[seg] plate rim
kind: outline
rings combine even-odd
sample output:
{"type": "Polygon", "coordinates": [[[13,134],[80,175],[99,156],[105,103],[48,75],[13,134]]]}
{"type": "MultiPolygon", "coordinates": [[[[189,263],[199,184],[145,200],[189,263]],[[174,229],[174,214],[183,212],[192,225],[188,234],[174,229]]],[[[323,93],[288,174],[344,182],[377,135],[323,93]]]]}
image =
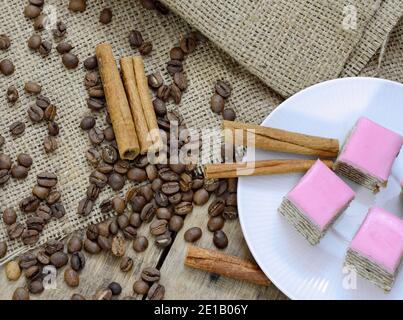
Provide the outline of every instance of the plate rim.
{"type": "MultiPolygon", "coordinates": [[[[301,95],[308,91],[319,88],[319,87],[331,84],[338,82],[349,82],[370,81],[380,83],[384,83],[401,87],[403,90],[403,84],[395,81],[381,78],[369,77],[347,77],[341,78],[333,79],[321,82],[308,87],[303,89],[286,99],[280,104],[270,113],[267,116],[261,123],[260,126],[271,118],[280,110],[278,109],[284,108],[284,104],[288,103],[296,97],[296,96],[301,95]]],[[[258,265],[263,272],[276,287],[291,300],[307,300],[296,296],[287,290],[284,290],[279,284],[280,281],[274,277],[269,276],[269,272],[262,267],[263,263],[262,262],[256,253],[254,247],[250,245],[252,242],[248,234],[245,230],[244,219],[248,217],[248,215],[242,213],[241,205],[239,208],[239,219],[243,235],[249,250],[258,265]]],[[[237,194],[237,200],[240,204],[240,196],[242,192],[243,186],[241,181],[246,177],[239,177],[238,187],[237,194]]]]}

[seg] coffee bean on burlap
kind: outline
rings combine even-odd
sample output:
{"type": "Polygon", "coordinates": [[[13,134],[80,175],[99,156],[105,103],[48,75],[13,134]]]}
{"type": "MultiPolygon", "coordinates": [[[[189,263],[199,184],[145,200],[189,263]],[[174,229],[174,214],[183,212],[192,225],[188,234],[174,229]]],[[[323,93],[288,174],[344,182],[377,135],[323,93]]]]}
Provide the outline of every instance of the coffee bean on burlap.
{"type": "Polygon", "coordinates": [[[151,88],[158,89],[162,84],[163,86],[163,79],[159,71],[148,76],[148,84],[151,88]]]}
{"type": "Polygon", "coordinates": [[[37,184],[43,187],[50,188],[54,187],[57,184],[58,180],[57,176],[53,173],[48,171],[46,171],[39,173],[37,176],[37,184]]]}
{"type": "Polygon", "coordinates": [[[52,214],[51,209],[47,204],[43,203],[41,203],[35,212],[37,216],[41,218],[46,222],[47,222],[52,218],[52,214]]]}
{"type": "Polygon", "coordinates": [[[215,90],[217,94],[218,94],[225,99],[229,98],[232,90],[230,85],[227,82],[220,80],[216,82],[215,86],[215,90]]]}
{"type": "Polygon", "coordinates": [[[176,74],[174,73],[182,72],[183,70],[183,65],[182,61],[178,60],[170,60],[167,64],[167,71],[172,75],[176,74]]]}
{"type": "Polygon", "coordinates": [[[10,156],[2,153],[0,155],[0,169],[4,169],[9,170],[11,168],[12,162],[10,156]]]}
{"type": "Polygon", "coordinates": [[[21,255],[19,259],[19,265],[21,269],[27,269],[37,264],[37,260],[35,254],[31,253],[33,252],[28,252],[26,253],[21,255]]]}
{"type": "Polygon", "coordinates": [[[34,34],[27,40],[27,44],[30,49],[34,50],[38,50],[42,42],[42,39],[40,35],[34,34]]]}
{"type": "Polygon", "coordinates": [[[86,4],[87,0],[69,0],[69,7],[68,5],[69,10],[73,11],[74,12],[84,12],[86,9],[86,4]]]}
{"type": "Polygon", "coordinates": [[[165,102],[169,99],[170,95],[170,86],[164,85],[163,85],[159,87],[157,91],[156,96],[160,99],[165,102]]]}
{"type": "Polygon", "coordinates": [[[59,135],[60,129],[58,123],[54,122],[56,121],[51,121],[47,123],[48,134],[51,136],[55,136],[59,135]]]}
{"type": "Polygon", "coordinates": [[[17,216],[16,211],[12,208],[6,208],[3,212],[2,218],[4,223],[7,225],[11,225],[15,223],[17,220],[17,216]]]}
{"type": "Polygon", "coordinates": [[[181,61],[184,60],[185,56],[185,55],[181,48],[179,47],[175,47],[170,50],[170,56],[171,60],[177,60],[181,61]]]}
{"type": "Polygon", "coordinates": [[[98,198],[100,190],[100,188],[93,184],[90,184],[87,189],[86,194],[88,199],[94,201],[98,198]]]}
{"type": "Polygon", "coordinates": [[[17,156],[17,161],[20,165],[25,167],[27,168],[31,167],[31,166],[33,162],[32,158],[29,154],[23,153],[22,153],[17,156]]]}
{"type": "Polygon", "coordinates": [[[0,169],[0,185],[4,185],[10,178],[9,170],[5,169],[0,169]]]}
{"type": "Polygon", "coordinates": [[[113,219],[109,225],[109,232],[111,235],[115,235],[118,234],[119,230],[119,227],[115,219],[114,220],[113,219]]]}
{"type": "Polygon", "coordinates": [[[99,19],[100,23],[104,24],[108,24],[112,21],[113,13],[112,15],[112,10],[109,8],[104,8],[100,13],[99,19]]]}
{"type": "Polygon", "coordinates": [[[48,121],[53,121],[55,118],[57,114],[57,107],[51,104],[47,106],[44,112],[44,119],[48,121]]]}
{"type": "Polygon", "coordinates": [[[32,122],[39,122],[43,120],[44,116],[44,111],[39,107],[35,104],[33,105],[31,105],[28,110],[28,115],[32,122]]]}
{"type": "Polygon", "coordinates": [[[112,205],[113,211],[114,209],[117,214],[123,214],[125,210],[126,206],[125,200],[121,197],[119,196],[115,196],[112,200],[112,205]]]}
{"type": "Polygon", "coordinates": [[[34,30],[40,31],[44,29],[45,25],[48,21],[47,16],[43,14],[39,14],[34,20],[33,25],[34,30]]]}
{"type": "Polygon", "coordinates": [[[83,63],[85,68],[88,70],[92,70],[96,68],[97,68],[98,64],[96,56],[91,56],[87,58],[86,58],[83,63]]]}
{"type": "Polygon", "coordinates": [[[70,52],[63,54],[62,59],[63,64],[64,64],[67,69],[74,69],[78,66],[79,62],[77,55],[73,54],[70,52]]]}
{"type": "Polygon", "coordinates": [[[5,143],[5,139],[1,134],[0,137],[0,149],[5,143]]]}
{"type": "Polygon", "coordinates": [[[22,242],[26,245],[32,245],[38,242],[39,240],[39,232],[35,230],[25,229],[21,236],[22,242]]]}
{"type": "Polygon", "coordinates": [[[86,116],[81,120],[80,125],[81,129],[87,131],[93,128],[94,127],[96,122],[94,117],[92,116],[86,116]]]}
{"type": "Polygon", "coordinates": [[[26,221],[26,225],[27,229],[31,230],[35,230],[41,233],[46,223],[43,218],[35,216],[29,216],[26,221]]]}
{"type": "Polygon", "coordinates": [[[40,93],[42,89],[41,85],[36,82],[31,81],[27,81],[26,83],[25,81],[24,89],[27,93],[34,94],[38,94],[40,93]]]}
{"type": "Polygon", "coordinates": [[[24,230],[24,225],[20,223],[15,223],[13,224],[8,226],[7,229],[7,233],[11,241],[21,237],[22,234],[24,230]]]}
{"type": "Polygon", "coordinates": [[[98,72],[96,71],[90,71],[88,72],[87,72],[84,79],[84,83],[87,89],[88,89],[94,86],[101,84],[100,76],[98,72]]]}
{"type": "Polygon", "coordinates": [[[52,216],[53,217],[57,219],[59,219],[65,216],[66,212],[64,207],[62,203],[58,202],[54,204],[50,205],[52,216]]]}
{"type": "Polygon", "coordinates": [[[45,57],[49,55],[52,49],[52,43],[48,41],[44,40],[45,41],[42,41],[38,49],[39,54],[43,57],[45,57]]]}
{"type": "Polygon", "coordinates": [[[67,28],[66,24],[62,21],[57,21],[56,24],[55,29],[52,30],[53,34],[53,36],[59,40],[65,36],[67,32],[67,28]]]}
{"type": "Polygon", "coordinates": [[[227,108],[223,110],[223,118],[224,120],[233,121],[236,119],[236,115],[235,111],[231,108],[227,108]]]}
{"type": "Polygon", "coordinates": [[[141,46],[142,45],[144,41],[142,36],[140,32],[136,30],[132,30],[129,35],[129,42],[132,47],[137,47],[137,48],[141,46]]]}
{"type": "Polygon", "coordinates": [[[16,179],[25,179],[28,175],[28,168],[25,167],[20,165],[13,165],[13,166],[11,169],[11,176],[16,179]]]}
{"type": "Polygon", "coordinates": [[[37,97],[35,102],[37,106],[41,108],[42,110],[46,110],[47,108],[50,104],[50,99],[45,96],[41,95],[37,96],[37,97]]]}
{"type": "Polygon", "coordinates": [[[186,74],[183,72],[179,72],[175,73],[173,78],[174,80],[175,85],[182,91],[186,90],[187,86],[188,86],[188,82],[186,74]]]}
{"type": "Polygon", "coordinates": [[[211,99],[210,102],[211,110],[216,113],[219,114],[224,110],[225,102],[224,98],[217,94],[214,94],[211,99]]]}
{"type": "Polygon", "coordinates": [[[19,136],[24,133],[26,127],[24,123],[20,121],[15,121],[17,122],[12,123],[9,128],[10,132],[11,135],[17,137],[15,136],[19,136]]]}
{"type": "Polygon", "coordinates": [[[15,103],[19,98],[19,94],[18,91],[15,86],[11,85],[10,88],[9,86],[6,93],[7,101],[11,103],[15,103]]]}
{"type": "Polygon", "coordinates": [[[89,181],[89,182],[95,185],[100,188],[104,188],[106,185],[108,181],[108,177],[104,174],[98,171],[94,171],[90,174],[89,181]]]}
{"type": "Polygon", "coordinates": [[[170,95],[172,98],[175,104],[179,104],[181,100],[182,96],[182,93],[180,89],[177,85],[173,83],[170,87],[170,95]]]}
{"type": "Polygon", "coordinates": [[[187,54],[191,53],[196,49],[197,43],[195,39],[191,37],[183,37],[180,41],[180,47],[185,54],[187,54]]]}
{"type": "Polygon", "coordinates": [[[0,61],[0,72],[5,75],[7,76],[13,74],[15,70],[15,67],[12,61],[8,59],[4,59],[0,61]]]}
{"type": "Polygon", "coordinates": [[[139,48],[139,51],[141,55],[146,55],[150,54],[153,48],[153,46],[151,42],[149,41],[144,41],[139,48]]]}
{"type": "Polygon", "coordinates": [[[52,239],[48,241],[47,242],[44,247],[46,253],[51,256],[52,255],[57,252],[62,252],[64,249],[64,242],[52,239]]]}
{"type": "Polygon", "coordinates": [[[93,128],[89,130],[88,135],[91,143],[95,145],[97,145],[101,144],[104,140],[104,135],[102,130],[98,128],[93,128]]]}
{"type": "Polygon", "coordinates": [[[22,212],[26,213],[35,212],[36,210],[39,206],[40,202],[38,198],[34,196],[28,196],[20,201],[19,206],[22,212]]]}
{"type": "Polygon", "coordinates": [[[78,207],[77,210],[77,214],[85,216],[89,215],[91,212],[94,204],[93,200],[90,199],[86,197],[79,201],[78,207]]]}
{"type": "Polygon", "coordinates": [[[1,259],[6,256],[7,252],[7,243],[4,241],[0,241],[0,259],[1,259]]]}
{"type": "Polygon", "coordinates": [[[70,52],[73,48],[73,46],[69,43],[65,42],[61,42],[56,46],[56,50],[57,50],[59,54],[64,54],[70,52]]]}
{"type": "Polygon", "coordinates": [[[6,50],[10,47],[11,43],[11,41],[9,37],[5,34],[1,34],[0,37],[0,50],[6,50]]]}

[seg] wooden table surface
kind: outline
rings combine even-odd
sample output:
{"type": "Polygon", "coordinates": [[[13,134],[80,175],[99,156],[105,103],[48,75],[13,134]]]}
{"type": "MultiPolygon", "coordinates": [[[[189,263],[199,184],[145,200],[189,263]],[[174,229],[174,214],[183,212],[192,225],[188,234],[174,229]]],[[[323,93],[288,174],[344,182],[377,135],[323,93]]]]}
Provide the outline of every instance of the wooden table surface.
{"type": "MultiPolygon", "coordinates": [[[[148,230],[149,224],[144,225],[138,230],[138,234],[147,236],[149,243],[148,249],[142,253],[136,253],[131,246],[131,242],[127,242],[127,255],[134,259],[134,267],[129,273],[123,273],[119,267],[120,260],[108,253],[102,253],[98,255],[92,255],[85,253],[87,260],[86,266],[80,274],[80,286],[74,289],[67,287],[63,279],[63,269],[59,270],[55,288],[45,290],[41,295],[31,295],[31,299],[69,299],[73,293],[79,293],[87,297],[91,297],[97,289],[107,286],[110,282],[115,281],[121,284],[123,291],[120,297],[133,296],[138,300],[144,297],[133,294],[132,285],[139,277],[141,270],[146,267],[157,266],[161,271],[161,278],[160,283],[164,285],[166,289],[165,299],[288,299],[273,285],[266,287],[255,285],[218,276],[202,271],[191,269],[183,265],[187,244],[183,239],[183,234],[189,227],[198,226],[203,230],[203,236],[194,244],[199,247],[216,249],[212,243],[212,233],[208,231],[206,226],[209,217],[207,213],[208,203],[202,207],[195,207],[192,213],[186,217],[184,226],[178,234],[169,250],[158,249],[153,243],[153,239],[148,230]]],[[[229,239],[229,245],[223,252],[247,259],[252,259],[251,255],[244,240],[238,219],[226,222],[224,229],[229,239]]],[[[23,274],[17,282],[9,282],[5,276],[4,267],[0,267],[0,299],[10,299],[15,289],[19,286],[23,286],[26,280],[23,274]]]]}

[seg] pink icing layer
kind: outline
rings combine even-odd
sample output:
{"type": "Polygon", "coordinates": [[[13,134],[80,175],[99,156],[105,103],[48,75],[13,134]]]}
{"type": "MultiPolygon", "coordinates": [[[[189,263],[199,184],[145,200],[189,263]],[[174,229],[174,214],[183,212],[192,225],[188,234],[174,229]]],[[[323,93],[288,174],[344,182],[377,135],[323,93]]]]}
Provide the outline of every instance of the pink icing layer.
{"type": "Polygon", "coordinates": [[[308,171],[296,186],[288,193],[287,198],[303,213],[322,230],[328,225],[331,221],[354,197],[354,191],[319,159],[308,171]]]}
{"type": "Polygon", "coordinates": [[[385,181],[387,180],[390,174],[393,163],[399,152],[403,143],[403,137],[396,133],[375,123],[367,118],[360,118],[342,151],[339,156],[338,160],[349,164],[366,173],[385,181]]]}
{"type": "Polygon", "coordinates": [[[398,266],[400,262],[403,252],[403,220],[396,216],[380,208],[375,207],[370,209],[363,223],[351,243],[350,248],[367,258],[383,267],[388,271],[393,274],[398,266]]]}

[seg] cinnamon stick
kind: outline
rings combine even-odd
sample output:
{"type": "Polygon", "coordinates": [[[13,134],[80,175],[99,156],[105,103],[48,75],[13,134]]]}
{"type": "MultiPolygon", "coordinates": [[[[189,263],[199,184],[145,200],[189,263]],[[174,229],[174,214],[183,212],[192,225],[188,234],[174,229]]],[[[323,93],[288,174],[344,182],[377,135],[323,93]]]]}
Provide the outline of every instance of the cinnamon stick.
{"type": "Polygon", "coordinates": [[[184,264],[189,267],[202,270],[213,273],[237,280],[245,281],[256,284],[265,286],[269,286],[271,282],[260,269],[257,265],[251,262],[243,260],[237,257],[224,254],[216,251],[193,246],[189,246],[188,249],[184,264]]]}
{"type": "Polygon", "coordinates": [[[133,61],[132,57],[125,57],[120,60],[121,69],[127,96],[130,106],[138,139],[140,144],[140,154],[146,154],[151,144],[149,140],[149,132],[140,97],[136,82],[133,61]]]}
{"type": "MultiPolygon", "coordinates": [[[[306,172],[317,160],[287,160],[262,160],[253,162],[233,163],[211,164],[205,165],[204,170],[205,177],[208,179],[214,179],[233,178],[243,176],[256,176],[263,175],[280,174],[302,172],[306,172]]],[[[328,160],[322,160],[331,169],[333,165],[333,162],[328,160]]]]}
{"type": "Polygon", "coordinates": [[[140,153],[140,148],[134,124],[129,105],[121,78],[113,55],[111,46],[105,42],[96,46],[96,54],[106,99],[108,111],[110,116],[117,143],[120,156],[123,159],[133,160],[140,153]]]}
{"type": "Polygon", "coordinates": [[[152,143],[151,149],[154,151],[160,150],[163,146],[163,142],[162,140],[152,102],[151,94],[148,85],[147,78],[145,72],[143,58],[140,56],[134,56],[132,59],[133,63],[136,82],[145,118],[147,123],[148,129],[150,135],[150,139],[152,143]]]}
{"type": "Polygon", "coordinates": [[[242,144],[246,146],[248,136],[252,135],[255,140],[255,147],[261,149],[271,151],[290,153],[309,155],[313,155],[325,158],[332,158],[337,157],[339,150],[339,143],[337,139],[326,138],[297,133],[279,129],[260,126],[253,124],[249,124],[223,120],[223,128],[226,134],[230,134],[233,141],[237,129],[242,130],[243,137],[242,144]]]}

